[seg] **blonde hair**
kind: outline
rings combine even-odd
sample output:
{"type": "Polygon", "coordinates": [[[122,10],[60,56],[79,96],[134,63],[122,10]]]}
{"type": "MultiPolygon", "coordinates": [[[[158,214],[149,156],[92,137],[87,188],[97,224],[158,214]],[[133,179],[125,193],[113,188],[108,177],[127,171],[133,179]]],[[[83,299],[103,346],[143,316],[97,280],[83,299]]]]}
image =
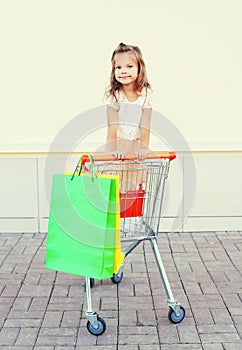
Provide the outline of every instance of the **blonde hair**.
{"type": "Polygon", "coordinates": [[[140,92],[141,92],[143,88],[146,88],[146,96],[147,94],[147,89],[152,87],[148,81],[146,70],[146,68],[142,55],[141,50],[136,46],[131,45],[127,45],[123,43],[120,43],[116,49],[114,51],[111,58],[112,67],[110,79],[110,84],[106,90],[105,95],[108,96],[113,97],[116,102],[118,103],[117,93],[118,93],[122,85],[121,83],[116,80],[115,75],[115,57],[117,54],[124,53],[129,53],[133,54],[138,66],[138,76],[136,80],[135,89],[140,92]]]}

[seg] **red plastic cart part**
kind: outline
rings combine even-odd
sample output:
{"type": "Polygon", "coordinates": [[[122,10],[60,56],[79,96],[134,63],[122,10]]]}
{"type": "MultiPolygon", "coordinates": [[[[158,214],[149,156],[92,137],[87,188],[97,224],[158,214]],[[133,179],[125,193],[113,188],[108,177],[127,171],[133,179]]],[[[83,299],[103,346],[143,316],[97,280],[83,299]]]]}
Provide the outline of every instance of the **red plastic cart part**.
{"type": "MultiPolygon", "coordinates": [[[[145,159],[160,159],[165,158],[170,160],[170,161],[176,158],[176,156],[175,152],[168,152],[154,151],[147,154],[145,159]]],[[[94,161],[113,161],[117,160],[114,155],[105,153],[92,153],[92,154],[94,161]]],[[[122,159],[122,161],[129,160],[135,160],[137,159],[135,155],[127,155],[126,157],[122,159]]],[[[83,156],[82,154],[82,164],[84,164],[87,162],[89,162],[89,158],[88,154],[84,154],[83,156]]]]}
{"type": "Polygon", "coordinates": [[[145,193],[145,190],[140,189],[135,191],[131,190],[130,190],[126,192],[121,192],[120,195],[120,216],[121,218],[134,217],[138,217],[143,216],[143,205],[145,193]]]}

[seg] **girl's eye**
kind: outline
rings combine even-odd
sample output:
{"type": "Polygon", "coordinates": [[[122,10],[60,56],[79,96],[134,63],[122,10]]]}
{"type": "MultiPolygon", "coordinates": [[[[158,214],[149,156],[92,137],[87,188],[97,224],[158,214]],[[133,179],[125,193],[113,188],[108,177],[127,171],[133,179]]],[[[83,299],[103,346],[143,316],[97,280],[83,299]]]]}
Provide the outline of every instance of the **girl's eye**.
{"type": "Polygon", "coordinates": [[[121,66],[117,66],[114,68],[119,69],[121,68],[121,66]]]}
{"type": "Polygon", "coordinates": [[[132,68],[133,66],[134,65],[129,65],[128,68],[132,68]]]}

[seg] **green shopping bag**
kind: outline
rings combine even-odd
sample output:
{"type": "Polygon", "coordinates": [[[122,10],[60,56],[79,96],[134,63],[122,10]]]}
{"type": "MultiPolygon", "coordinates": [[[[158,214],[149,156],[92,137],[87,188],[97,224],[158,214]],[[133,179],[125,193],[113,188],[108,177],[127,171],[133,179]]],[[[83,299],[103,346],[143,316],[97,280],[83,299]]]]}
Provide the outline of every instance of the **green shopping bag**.
{"type": "Polygon", "coordinates": [[[118,177],[116,176],[78,173],[80,175],[62,174],[56,174],[53,176],[50,209],[46,247],[46,260],[45,264],[46,268],[73,274],[100,279],[113,277],[114,269],[115,237],[117,230],[117,204],[119,199],[117,195],[118,177]]]}

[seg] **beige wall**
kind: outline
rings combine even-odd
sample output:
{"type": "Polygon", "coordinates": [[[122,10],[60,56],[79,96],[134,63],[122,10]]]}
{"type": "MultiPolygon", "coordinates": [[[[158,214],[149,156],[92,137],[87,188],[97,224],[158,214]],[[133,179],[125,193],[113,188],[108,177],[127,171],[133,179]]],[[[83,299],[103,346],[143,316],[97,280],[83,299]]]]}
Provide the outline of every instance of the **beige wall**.
{"type": "MultiPolygon", "coordinates": [[[[189,183],[192,179],[189,163],[190,153],[177,153],[177,159],[172,161],[168,179],[165,186],[165,192],[163,216],[160,227],[160,231],[212,231],[216,230],[223,231],[241,230],[242,224],[242,181],[242,169],[241,164],[242,152],[194,152],[193,156],[196,166],[196,183],[195,192],[191,195],[189,183]],[[187,211],[187,204],[192,197],[192,202],[187,211]],[[185,178],[188,186],[184,186],[185,178]]],[[[1,154],[0,159],[1,176],[0,189],[1,198],[0,207],[0,232],[46,232],[47,228],[49,211],[48,189],[44,181],[46,161],[46,155],[36,154],[1,154]]],[[[72,154],[68,159],[67,169],[72,170],[81,154],[72,154]]],[[[56,159],[63,157],[63,155],[53,155],[53,165],[56,159]]],[[[51,171],[55,172],[55,165],[51,171]]]]}
{"type": "MultiPolygon", "coordinates": [[[[146,63],[149,77],[154,89],[156,102],[155,109],[168,118],[185,139],[192,152],[197,169],[197,195],[188,219],[180,228],[185,230],[241,229],[242,205],[241,197],[242,153],[242,106],[241,102],[242,56],[241,44],[242,24],[241,18],[242,4],[241,0],[172,0],[138,0],[117,2],[112,0],[70,1],[51,0],[0,1],[0,33],[1,39],[0,88],[1,97],[0,112],[1,119],[0,140],[1,195],[0,214],[0,231],[32,230],[36,231],[44,229],[47,214],[41,192],[41,173],[45,156],[55,136],[76,116],[100,105],[104,89],[107,85],[110,71],[110,55],[120,41],[137,45],[142,49],[146,63]],[[16,164],[24,186],[20,182],[11,187],[16,178],[12,175],[16,164]],[[14,200],[14,193],[18,193],[18,200],[14,200]]],[[[175,165],[170,174],[172,187],[176,189],[171,201],[164,227],[169,228],[179,202],[179,194],[182,190],[180,171],[175,165]]],[[[79,149],[93,150],[103,143],[105,127],[94,130],[82,140],[79,149]]],[[[153,135],[151,145],[154,150],[174,145],[165,145],[153,135]]],[[[187,163],[184,156],[184,168],[187,163]]]]}

